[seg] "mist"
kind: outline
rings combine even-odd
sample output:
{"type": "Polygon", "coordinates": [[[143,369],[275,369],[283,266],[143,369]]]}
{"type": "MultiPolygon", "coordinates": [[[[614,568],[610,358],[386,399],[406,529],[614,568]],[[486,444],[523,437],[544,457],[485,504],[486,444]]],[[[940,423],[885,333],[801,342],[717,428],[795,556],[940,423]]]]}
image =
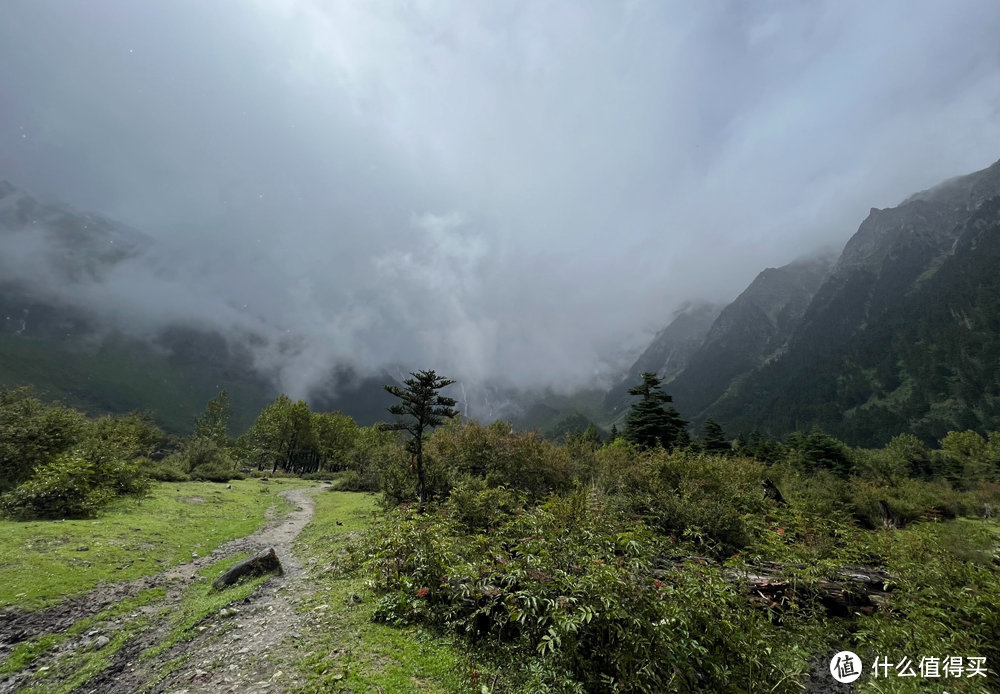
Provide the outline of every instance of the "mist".
{"type": "Polygon", "coordinates": [[[151,245],[103,275],[66,287],[53,283],[37,240],[0,236],[0,271],[98,311],[140,335],[175,321],[221,330],[234,339],[262,335],[255,359],[292,396],[303,396],[337,364],[372,373],[388,365],[432,369],[467,382],[569,389],[602,383],[616,375],[685,300],[731,301],[759,271],[829,246],[839,250],[871,208],[894,206],[914,192],[996,161],[1000,113],[1000,6],[988,0],[851,2],[632,2],[585,6],[567,1],[496,4],[459,2],[181,1],[157,3],[14,0],[5,4],[0,31],[0,177],[37,196],[117,219],[154,239],[151,245]]]}

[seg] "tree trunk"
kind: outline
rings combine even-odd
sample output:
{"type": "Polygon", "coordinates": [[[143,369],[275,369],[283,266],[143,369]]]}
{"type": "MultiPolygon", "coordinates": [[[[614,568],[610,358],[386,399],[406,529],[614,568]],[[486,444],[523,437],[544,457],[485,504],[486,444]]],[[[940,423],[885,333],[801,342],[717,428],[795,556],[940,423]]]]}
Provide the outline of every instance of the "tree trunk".
{"type": "Polygon", "coordinates": [[[270,548],[237,563],[212,582],[215,589],[222,589],[235,583],[240,579],[246,576],[256,576],[271,573],[283,574],[283,568],[273,548],[270,548]]]}
{"type": "Polygon", "coordinates": [[[416,462],[418,479],[417,486],[417,492],[419,503],[419,512],[423,512],[427,498],[422,453],[422,427],[416,438],[416,462]]]}
{"type": "MultiPolygon", "coordinates": [[[[794,581],[780,576],[782,568],[805,568],[797,565],[783,565],[772,562],[764,562],[739,570],[729,567],[723,567],[724,575],[733,582],[745,584],[748,588],[750,602],[757,607],[780,611],[784,604],[798,594],[813,594],[831,615],[845,617],[857,612],[870,614],[887,606],[891,598],[890,585],[894,578],[880,569],[844,566],[838,569],[836,579],[820,579],[808,586],[797,586],[794,581]]],[[[712,560],[702,557],[687,557],[672,563],[676,569],[683,569],[684,563],[689,561],[704,565],[716,564],[712,560]]],[[[658,571],[654,573],[666,575],[669,571],[658,571]]]]}

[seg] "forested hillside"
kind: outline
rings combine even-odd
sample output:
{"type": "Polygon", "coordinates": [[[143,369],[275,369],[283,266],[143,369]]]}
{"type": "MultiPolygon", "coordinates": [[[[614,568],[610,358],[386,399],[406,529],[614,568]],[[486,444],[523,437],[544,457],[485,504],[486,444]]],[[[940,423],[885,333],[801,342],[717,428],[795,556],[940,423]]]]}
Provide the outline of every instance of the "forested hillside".
{"type": "Polygon", "coordinates": [[[815,426],[857,445],[882,445],[898,432],[911,432],[929,442],[956,428],[971,428],[984,432],[996,426],[998,406],[998,329],[1000,242],[997,208],[1000,203],[1000,161],[985,170],[955,179],[913,196],[896,208],[872,211],[832,267],[792,265],[762,273],[747,290],[720,314],[699,349],[690,358],[687,368],[667,382],[681,414],[699,423],[711,416],[732,431],[762,431],[778,436],[815,426]]]}

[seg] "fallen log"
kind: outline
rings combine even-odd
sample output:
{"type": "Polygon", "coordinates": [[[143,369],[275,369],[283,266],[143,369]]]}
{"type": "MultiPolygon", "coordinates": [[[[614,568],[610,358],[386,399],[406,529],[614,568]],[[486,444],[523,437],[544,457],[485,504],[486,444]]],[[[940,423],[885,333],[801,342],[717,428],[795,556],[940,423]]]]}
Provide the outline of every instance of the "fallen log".
{"type": "MultiPolygon", "coordinates": [[[[844,566],[838,569],[834,578],[824,578],[808,582],[796,582],[783,575],[785,569],[805,569],[803,565],[784,565],[774,562],[763,562],[738,568],[724,566],[704,557],[692,556],[673,561],[674,568],[683,569],[685,562],[692,562],[704,566],[715,566],[721,569],[726,577],[734,582],[746,584],[751,604],[764,609],[779,611],[796,596],[814,596],[831,616],[847,617],[856,612],[870,614],[888,607],[891,596],[892,576],[882,570],[863,567],[844,566]]],[[[664,575],[666,571],[655,572],[664,575]]]]}
{"type": "Polygon", "coordinates": [[[218,590],[232,585],[242,578],[263,575],[269,573],[283,574],[283,568],[273,548],[270,548],[237,563],[213,581],[213,587],[218,590]]]}

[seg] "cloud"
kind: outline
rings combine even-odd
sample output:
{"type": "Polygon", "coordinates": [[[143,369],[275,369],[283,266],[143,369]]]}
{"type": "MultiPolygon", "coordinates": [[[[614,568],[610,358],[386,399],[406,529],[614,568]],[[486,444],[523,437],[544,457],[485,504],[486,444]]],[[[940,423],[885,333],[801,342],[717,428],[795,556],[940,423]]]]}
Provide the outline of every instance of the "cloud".
{"type": "Polygon", "coordinates": [[[983,1],[702,3],[447,2],[365,3],[310,0],[68,4],[52,0],[16,0],[5,8],[0,39],[0,176],[39,194],[122,220],[158,239],[154,266],[124,265],[89,297],[117,313],[160,322],[182,317],[271,338],[257,358],[291,391],[303,394],[338,362],[371,370],[388,363],[428,367],[465,379],[569,387],[581,385],[621,365],[687,298],[730,299],[763,267],[782,264],[818,246],[843,244],[872,206],[886,207],[943,179],[986,166],[997,157],[996,124],[1000,119],[1000,8],[983,1]]]}

